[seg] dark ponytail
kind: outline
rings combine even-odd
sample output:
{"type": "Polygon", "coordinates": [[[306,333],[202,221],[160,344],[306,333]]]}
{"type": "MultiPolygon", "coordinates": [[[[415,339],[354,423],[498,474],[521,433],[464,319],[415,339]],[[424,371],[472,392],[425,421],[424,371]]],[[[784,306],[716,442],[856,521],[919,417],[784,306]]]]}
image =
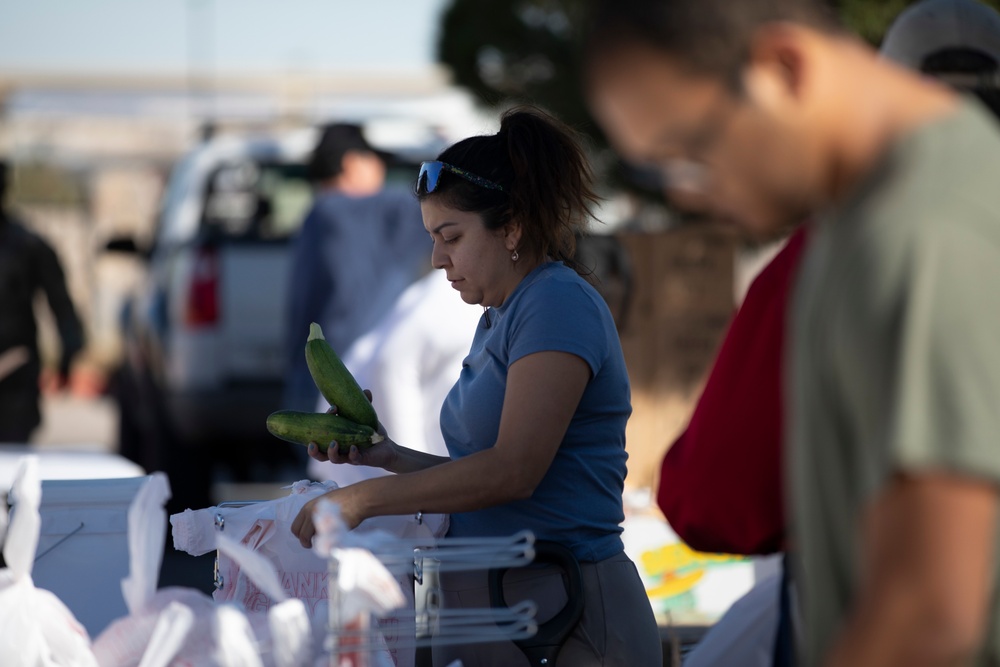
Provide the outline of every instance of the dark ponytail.
{"type": "Polygon", "coordinates": [[[450,207],[480,214],[487,228],[497,230],[513,220],[521,224],[522,231],[521,252],[562,261],[574,267],[575,237],[584,231],[591,214],[591,209],[599,200],[593,190],[591,170],[576,133],[556,119],[534,108],[520,107],[503,113],[498,134],[467,138],[445,150],[438,159],[502,185],[503,191],[484,188],[453,174],[442,172],[437,188],[420,198],[441,196],[450,207]]]}

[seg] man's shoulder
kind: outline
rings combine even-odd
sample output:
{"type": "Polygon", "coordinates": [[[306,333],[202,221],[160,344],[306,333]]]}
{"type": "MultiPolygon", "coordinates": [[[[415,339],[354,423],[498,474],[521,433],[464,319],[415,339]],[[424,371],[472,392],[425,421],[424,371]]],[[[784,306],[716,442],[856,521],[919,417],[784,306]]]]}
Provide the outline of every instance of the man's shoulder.
{"type": "Polygon", "coordinates": [[[941,225],[955,226],[996,225],[1000,220],[1000,188],[996,186],[1000,165],[1000,127],[996,118],[975,101],[968,100],[950,118],[927,129],[922,140],[912,154],[904,154],[901,159],[911,158],[913,164],[900,167],[902,175],[900,191],[894,191],[892,182],[884,194],[891,203],[888,208],[907,214],[919,224],[908,232],[915,233],[941,225]]]}
{"type": "Polygon", "coordinates": [[[928,128],[905,149],[893,156],[871,189],[858,203],[830,221],[832,229],[825,236],[842,262],[850,255],[857,262],[873,271],[883,272],[906,267],[917,271],[927,248],[947,238],[953,244],[965,242],[975,243],[977,238],[1000,248],[1000,189],[995,182],[1000,170],[1000,128],[992,117],[972,103],[967,103],[949,120],[928,128]]]}

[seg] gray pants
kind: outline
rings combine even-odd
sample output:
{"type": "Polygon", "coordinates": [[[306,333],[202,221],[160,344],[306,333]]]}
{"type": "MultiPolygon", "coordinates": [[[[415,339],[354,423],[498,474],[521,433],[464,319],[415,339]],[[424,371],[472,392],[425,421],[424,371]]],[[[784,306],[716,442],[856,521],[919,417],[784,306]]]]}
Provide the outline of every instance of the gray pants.
{"type": "MultiPolygon", "coordinates": [[[[584,586],[585,609],[579,624],[564,644],[557,661],[559,667],[621,666],[640,667],[662,667],[663,661],[658,628],[647,596],[634,564],[623,552],[604,561],[581,564],[584,586]]],[[[509,605],[531,598],[538,606],[538,622],[542,623],[554,616],[565,604],[567,597],[561,574],[556,567],[544,566],[509,571],[505,578],[504,593],[509,605]]],[[[529,667],[529,662],[521,651],[512,642],[433,647],[434,667],[444,667],[457,659],[461,659],[464,667],[529,667]]],[[[485,572],[440,573],[443,608],[485,608],[490,606],[485,572]]]]}

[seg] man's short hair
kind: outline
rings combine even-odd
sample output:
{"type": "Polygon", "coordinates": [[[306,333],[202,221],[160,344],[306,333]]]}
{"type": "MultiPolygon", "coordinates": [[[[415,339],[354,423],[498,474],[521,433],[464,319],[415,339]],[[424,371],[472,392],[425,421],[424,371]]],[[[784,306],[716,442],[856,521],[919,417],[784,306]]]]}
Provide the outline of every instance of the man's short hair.
{"type": "Polygon", "coordinates": [[[801,24],[826,32],[838,32],[842,30],[835,13],[827,4],[819,0],[598,0],[592,13],[586,46],[587,63],[592,67],[603,57],[631,44],[639,44],[657,49],[673,57],[697,73],[719,77],[735,85],[749,55],[751,39],[755,31],[763,25],[775,22],[788,22],[801,24]]]}

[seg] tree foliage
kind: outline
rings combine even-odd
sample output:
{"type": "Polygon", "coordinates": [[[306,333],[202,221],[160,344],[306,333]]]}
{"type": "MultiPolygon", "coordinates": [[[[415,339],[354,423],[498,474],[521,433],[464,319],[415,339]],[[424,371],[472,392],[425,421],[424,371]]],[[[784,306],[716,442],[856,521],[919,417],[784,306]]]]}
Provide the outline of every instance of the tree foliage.
{"type": "MultiPolygon", "coordinates": [[[[568,123],[602,143],[601,137],[587,110],[582,94],[580,38],[589,4],[588,0],[453,0],[444,13],[438,48],[438,60],[451,70],[456,84],[469,90],[485,105],[496,108],[513,103],[534,103],[547,109],[568,123]]],[[[877,47],[893,18],[914,0],[834,0],[834,6],[846,26],[877,47]]],[[[986,3],[1000,9],[1000,0],[990,0],[986,3]]]]}
{"type": "Polygon", "coordinates": [[[584,0],[524,0],[520,2],[505,0],[454,0],[444,14],[438,49],[439,60],[451,70],[456,84],[469,90],[482,102],[493,108],[515,103],[533,103],[545,108],[579,130],[593,134],[595,130],[585,106],[580,83],[580,35],[589,3],[584,0]]]}

